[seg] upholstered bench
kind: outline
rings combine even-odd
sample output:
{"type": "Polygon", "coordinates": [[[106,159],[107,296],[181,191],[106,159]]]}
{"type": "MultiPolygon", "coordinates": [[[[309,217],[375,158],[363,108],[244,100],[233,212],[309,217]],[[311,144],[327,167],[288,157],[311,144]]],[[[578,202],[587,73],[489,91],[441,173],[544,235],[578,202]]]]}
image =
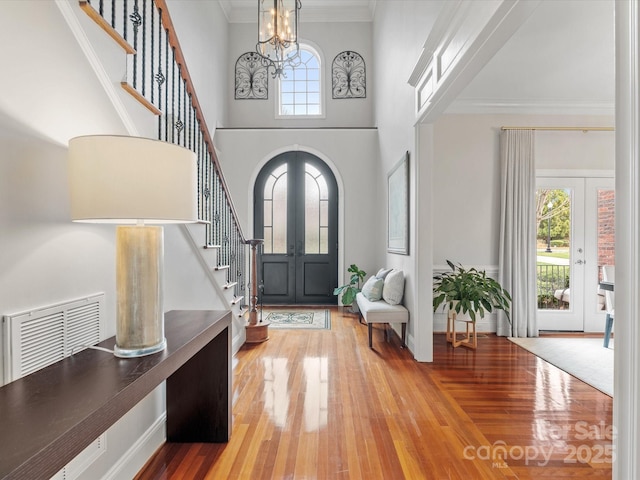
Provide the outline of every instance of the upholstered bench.
{"type": "MultiPolygon", "coordinates": [[[[372,324],[377,323],[389,324],[392,323],[401,323],[402,339],[402,349],[406,344],[406,326],[409,316],[408,310],[402,304],[392,305],[383,300],[373,301],[368,300],[361,292],[357,294],[356,299],[360,312],[361,317],[368,326],[368,333],[369,347],[372,348],[372,324]]],[[[388,333],[385,325],[385,339],[388,339],[388,333]]]]}

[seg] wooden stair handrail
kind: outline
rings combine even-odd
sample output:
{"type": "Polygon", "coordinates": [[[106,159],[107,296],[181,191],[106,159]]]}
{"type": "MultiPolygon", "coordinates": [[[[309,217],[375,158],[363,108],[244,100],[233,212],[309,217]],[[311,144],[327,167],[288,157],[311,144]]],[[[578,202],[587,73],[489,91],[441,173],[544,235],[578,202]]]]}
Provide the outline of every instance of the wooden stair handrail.
{"type": "MultiPolygon", "coordinates": [[[[160,14],[163,25],[168,34],[169,44],[173,50],[175,62],[180,66],[179,72],[183,79],[199,124],[201,131],[214,167],[218,175],[228,205],[239,235],[241,243],[246,244],[246,240],[226,181],[223,174],[204,115],[199,101],[173,24],[168,9],[166,0],[152,0],[160,14]]],[[[79,4],[82,10],[94,21],[129,54],[136,54],[136,50],[113,28],[87,0],[79,0],[79,4]]],[[[161,115],[162,112],[145,98],[127,82],[121,82],[121,86],[137,100],[155,115],[161,115]]]]}

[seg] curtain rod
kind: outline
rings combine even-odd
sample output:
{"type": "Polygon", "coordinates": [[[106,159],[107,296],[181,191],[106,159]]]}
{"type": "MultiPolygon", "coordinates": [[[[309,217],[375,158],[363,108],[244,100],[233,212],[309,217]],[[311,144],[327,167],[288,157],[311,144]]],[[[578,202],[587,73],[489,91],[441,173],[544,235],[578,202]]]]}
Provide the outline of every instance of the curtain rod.
{"type": "Polygon", "coordinates": [[[615,131],[615,127],[542,127],[538,127],[508,126],[502,126],[500,130],[526,130],[561,131],[584,131],[582,132],[591,131],[615,131]]]}

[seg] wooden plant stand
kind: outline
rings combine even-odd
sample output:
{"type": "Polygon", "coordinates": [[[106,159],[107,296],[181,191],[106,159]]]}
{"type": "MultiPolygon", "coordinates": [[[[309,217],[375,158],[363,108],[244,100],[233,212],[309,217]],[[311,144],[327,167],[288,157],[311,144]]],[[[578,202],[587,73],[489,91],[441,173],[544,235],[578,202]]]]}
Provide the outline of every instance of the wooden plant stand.
{"type": "Polygon", "coordinates": [[[457,320],[457,312],[449,310],[447,318],[447,325],[446,338],[447,342],[451,343],[453,347],[463,346],[475,350],[477,347],[477,335],[475,322],[470,319],[469,320],[465,319],[457,320]],[[466,335],[458,339],[455,326],[456,321],[466,322],[466,335]]]}

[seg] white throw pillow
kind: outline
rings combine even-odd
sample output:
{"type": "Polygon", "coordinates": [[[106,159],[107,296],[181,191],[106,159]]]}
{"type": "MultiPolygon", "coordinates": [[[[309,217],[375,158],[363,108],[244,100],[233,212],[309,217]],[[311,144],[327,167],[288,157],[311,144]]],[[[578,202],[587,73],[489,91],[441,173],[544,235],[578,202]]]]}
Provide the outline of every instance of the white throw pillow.
{"type": "Polygon", "coordinates": [[[365,297],[370,301],[378,301],[382,298],[382,294],[383,290],[384,280],[375,276],[371,276],[365,283],[362,288],[362,292],[365,297]]]}
{"type": "Polygon", "coordinates": [[[401,303],[403,297],[404,285],[404,278],[403,271],[394,269],[385,277],[382,297],[389,305],[396,305],[401,303]]]}
{"type": "Polygon", "coordinates": [[[376,274],[375,276],[384,280],[388,274],[393,270],[391,269],[381,268],[376,274]]]}

